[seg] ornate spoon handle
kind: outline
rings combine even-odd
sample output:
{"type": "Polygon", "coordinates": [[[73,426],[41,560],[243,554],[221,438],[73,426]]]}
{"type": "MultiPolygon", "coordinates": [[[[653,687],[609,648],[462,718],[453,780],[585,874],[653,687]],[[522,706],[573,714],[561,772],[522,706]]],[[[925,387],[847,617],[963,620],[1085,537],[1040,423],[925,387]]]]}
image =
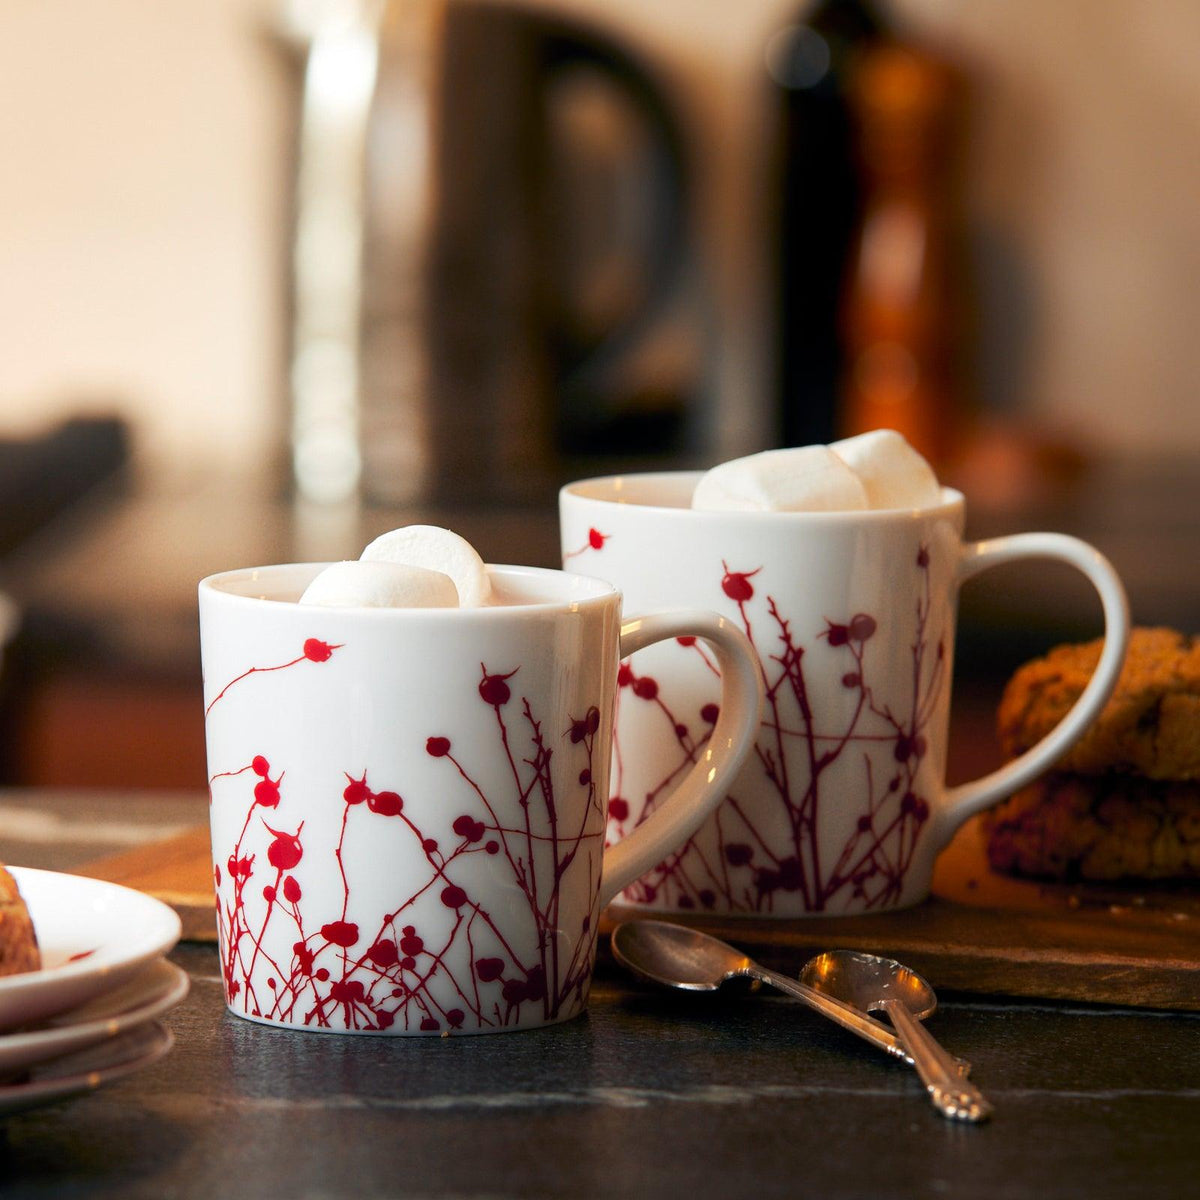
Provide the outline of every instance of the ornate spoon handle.
{"type": "Polygon", "coordinates": [[[944,1116],[965,1121],[979,1122],[988,1119],[993,1110],[991,1104],[975,1086],[956,1072],[954,1061],[900,1001],[887,998],[882,1005],[895,1027],[900,1040],[908,1051],[933,1103],[944,1116]]]}

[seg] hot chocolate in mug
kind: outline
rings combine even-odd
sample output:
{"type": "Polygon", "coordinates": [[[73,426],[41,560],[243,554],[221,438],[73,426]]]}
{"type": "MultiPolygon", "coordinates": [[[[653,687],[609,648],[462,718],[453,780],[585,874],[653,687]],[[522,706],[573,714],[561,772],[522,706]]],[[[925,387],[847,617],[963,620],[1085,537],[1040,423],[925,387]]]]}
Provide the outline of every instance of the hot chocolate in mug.
{"type": "MultiPolygon", "coordinates": [[[[609,580],[632,609],[683,604],[718,610],[744,631],[756,651],[765,680],[766,700],[755,746],[721,806],[690,839],[623,892],[623,901],[653,909],[787,917],[846,914],[908,906],[928,895],[935,858],[964,820],[1024,786],[1061,756],[1096,716],[1115,685],[1128,638],[1128,608],[1118,576],[1098,551],[1069,536],[1037,532],[965,544],[963,495],[943,488],[940,503],[925,509],[846,512],[713,512],[688,507],[698,473],[663,473],[592,479],[570,484],[559,495],[564,568],[609,580]],[[1094,677],[1068,716],[1042,742],[1006,766],[974,782],[947,789],[944,782],[957,598],[960,583],[990,566],[1023,558],[1052,558],[1068,562],[1088,576],[1103,602],[1106,643],[1094,677]]],[[[686,635],[638,653],[621,665],[609,812],[610,841],[634,835],[706,747],[720,712],[720,666],[703,644],[686,635]]]]}
{"type": "Polygon", "coordinates": [[[621,620],[621,594],[609,584],[557,571],[491,566],[492,604],[475,609],[320,608],[295,602],[325,563],[231,571],[202,580],[199,594],[217,926],[227,1006],[238,1016],[285,1027],[394,1034],[485,1032],[533,1027],[567,1019],[585,1007],[594,962],[599,912],[611,897],[681,845],[721,799],[753,742],[762,702],[757,664],[742,632],[717,614],[677,611],[621,620]],[[671,799],[637,835],[605,850],[605,815],[618,661],[655,641],[698,638],[723,672],[722,718],[671,799]]]}

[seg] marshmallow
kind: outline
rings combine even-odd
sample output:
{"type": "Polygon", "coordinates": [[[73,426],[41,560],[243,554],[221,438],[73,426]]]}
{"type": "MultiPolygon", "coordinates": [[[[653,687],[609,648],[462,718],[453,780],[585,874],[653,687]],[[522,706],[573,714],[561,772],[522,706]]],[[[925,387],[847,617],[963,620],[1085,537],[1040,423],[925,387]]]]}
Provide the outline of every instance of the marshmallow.
{"type": "Polygon", "coordinates": [[[331,564],[312,580],[300,599],[300,604],[333,607],[455,608],[459,605],[458,592],[453,582],[446,574],[421,567],[388,562],[352,560],[331,564]]]}
{"type": "Polygon", "coordinates": [[[711,469],[700,480],[693,493],[692,508],[713,511],[856,511],[868,508],[866,491],[854,472],[825,445],[767,451],[725,463],[711,469]]]}
{"type": "Polygon", "coordinates": [[[941,489],[932,468],[901,434],[891,429],[879,429],[834,443],[829,447],[860,479],[866,491],[868,506],[872,509],[924,508],[938,504],[941,497],[941,489]]]}
{"type": "Polygon", "coordinates": [[[413,525],[393,530],[378,537],[363,550],[360,560],[391,563],[425,568],[449,577],[457,591],[459,606],[476,607],[487,604],[492,587],[485,565],[479,555],[467,541],[449,530],[435,526],[413,525]]]}

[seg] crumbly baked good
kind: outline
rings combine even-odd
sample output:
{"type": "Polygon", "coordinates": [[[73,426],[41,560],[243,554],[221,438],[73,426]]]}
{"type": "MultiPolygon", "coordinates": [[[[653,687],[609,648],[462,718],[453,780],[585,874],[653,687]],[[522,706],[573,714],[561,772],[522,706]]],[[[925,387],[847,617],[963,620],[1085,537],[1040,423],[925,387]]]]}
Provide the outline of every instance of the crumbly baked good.
{"type": "MultiPolygon", "coordinates": [[[[1200,639],[1163,628],[1135,628],[1114,693],[1088,732],[1050,773],[997,807],[989,817],[988,856],[993,869],[1007,873],[1058,880],[1174,880],[1200,878],[1200,639]]],[[[1083,691],[1101,655],[1102,641],[1060,647],[1019,669],[1007,686],[998,713],[998,733],[1005,752],[1014,758],[1056,727],[1083,691]]]]}
{"type": "MultiPolygon", "coordinates": [[[[1164,628],[1135,628],[1131,633],[1129,651],[1114,693],[1091,729],[1057,765],[1057,769],[1087,775],[1126,773],[1156,780],[1200,780],[1200,638],[1164,628]]],[[[1100,658],[1102,641],[1062,646],[1018,669],[1006,689],[998,713],[998,733],[1005,752],[1013,757],[1032,746],[1059,723],[1081,693],[1100,658]]]]}
{"type": "Polygon", "coordinates": [[[35,931],[28,909],[21,895],[15,880],[7,869],[0,865],[0,975],[11,975],[40,969],[41,961],[35,931]]]}
{"type": "Polygon", "coordinates": [[[1112,773],[1100,776],[1052,773],[1014,795],[994,812],[988,840],[988,858],[994,871],[1045,879],[1090,881],[1200,879],[1200,784],[1189,781],[1159,781],[1112,773]]]}

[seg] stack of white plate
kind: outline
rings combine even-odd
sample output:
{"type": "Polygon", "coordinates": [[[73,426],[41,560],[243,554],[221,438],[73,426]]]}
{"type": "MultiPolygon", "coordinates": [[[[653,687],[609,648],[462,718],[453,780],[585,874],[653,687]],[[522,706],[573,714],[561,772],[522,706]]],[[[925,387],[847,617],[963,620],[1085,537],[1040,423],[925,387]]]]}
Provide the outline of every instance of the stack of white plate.
{"type": "Polygon", "coordinates": [[[28,906],[44,962],[40,970],[0,978],[0,1116],[92,1090],[157,1061],[170,1050],[174,1038],[158,1019],[188,994],[188,975],[163,957],[179,941],[180,918],[162,902],[119,885],[67,874],[12,866],[11,871],[28,906]]]}

